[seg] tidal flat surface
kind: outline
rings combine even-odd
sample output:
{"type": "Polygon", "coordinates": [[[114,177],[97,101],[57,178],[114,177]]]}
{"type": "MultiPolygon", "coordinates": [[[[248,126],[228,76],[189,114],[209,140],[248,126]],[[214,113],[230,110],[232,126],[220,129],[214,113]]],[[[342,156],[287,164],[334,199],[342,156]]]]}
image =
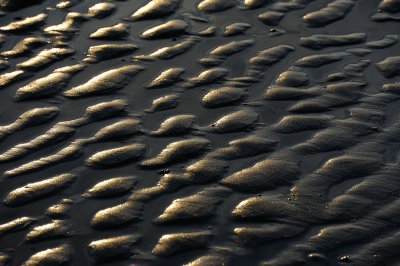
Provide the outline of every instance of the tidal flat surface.
{"type": "Polygon", "coordinates": [[[284,266],[289,265],[400,265],[400,167],[399,163],[400,133],[400,43],[400,0],[96,0],[0,0],[0,265],[106,265],[189,265],[193,266],[246,265],[284,266]]]}

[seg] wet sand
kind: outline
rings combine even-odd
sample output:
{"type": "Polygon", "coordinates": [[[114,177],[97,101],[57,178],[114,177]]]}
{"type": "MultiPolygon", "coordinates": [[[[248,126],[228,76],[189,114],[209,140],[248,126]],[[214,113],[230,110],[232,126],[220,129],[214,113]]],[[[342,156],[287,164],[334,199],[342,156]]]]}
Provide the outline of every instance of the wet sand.
{"type": "Polygon", "coordinates": [[[0,265],[360,265],[399,265],[400,181],[398,158],[400,127],[398,101],[400,97],[400,65],[399,42],[400,0],[213,0],[193,1],[173,0],[71,1],[0,1],[2,8],[0,20],[0,172],[0,265]]]}

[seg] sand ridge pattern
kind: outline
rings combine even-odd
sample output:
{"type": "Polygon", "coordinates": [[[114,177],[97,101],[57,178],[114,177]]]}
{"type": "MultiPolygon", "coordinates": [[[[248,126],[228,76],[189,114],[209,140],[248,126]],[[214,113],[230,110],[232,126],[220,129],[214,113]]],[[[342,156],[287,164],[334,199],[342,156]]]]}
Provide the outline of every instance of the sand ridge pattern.
{"type": "Polygon", "coordinates": [[[285,266],[292,265],[400,265],[400,172],[399,157],[400,125],[398,104],[400,100],[399,0],[101,0],[0,0],[0,226],[0,265],[186,265],[190,266],[251,265],[285,266]]]}

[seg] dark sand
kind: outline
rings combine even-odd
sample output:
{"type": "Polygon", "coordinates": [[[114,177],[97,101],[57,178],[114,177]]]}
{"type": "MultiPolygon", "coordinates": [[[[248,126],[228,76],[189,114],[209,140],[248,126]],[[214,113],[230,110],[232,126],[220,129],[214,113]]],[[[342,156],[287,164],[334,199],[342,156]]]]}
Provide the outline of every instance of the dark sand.
{"type": "Polygon", "coordinates": [[[206,0],[202,1],[156,0],[133,0],[100,2],[92,0],[46,1],[14,1],[0,0],[3,10],[0,20],[1,41],[0,76],[0,265],[328,265],[400,265],[400,168],[398,161],[400,126],[398,102],[400,98],[400,47],[398,41],[400,30],[400,0],[206,0]]]}

